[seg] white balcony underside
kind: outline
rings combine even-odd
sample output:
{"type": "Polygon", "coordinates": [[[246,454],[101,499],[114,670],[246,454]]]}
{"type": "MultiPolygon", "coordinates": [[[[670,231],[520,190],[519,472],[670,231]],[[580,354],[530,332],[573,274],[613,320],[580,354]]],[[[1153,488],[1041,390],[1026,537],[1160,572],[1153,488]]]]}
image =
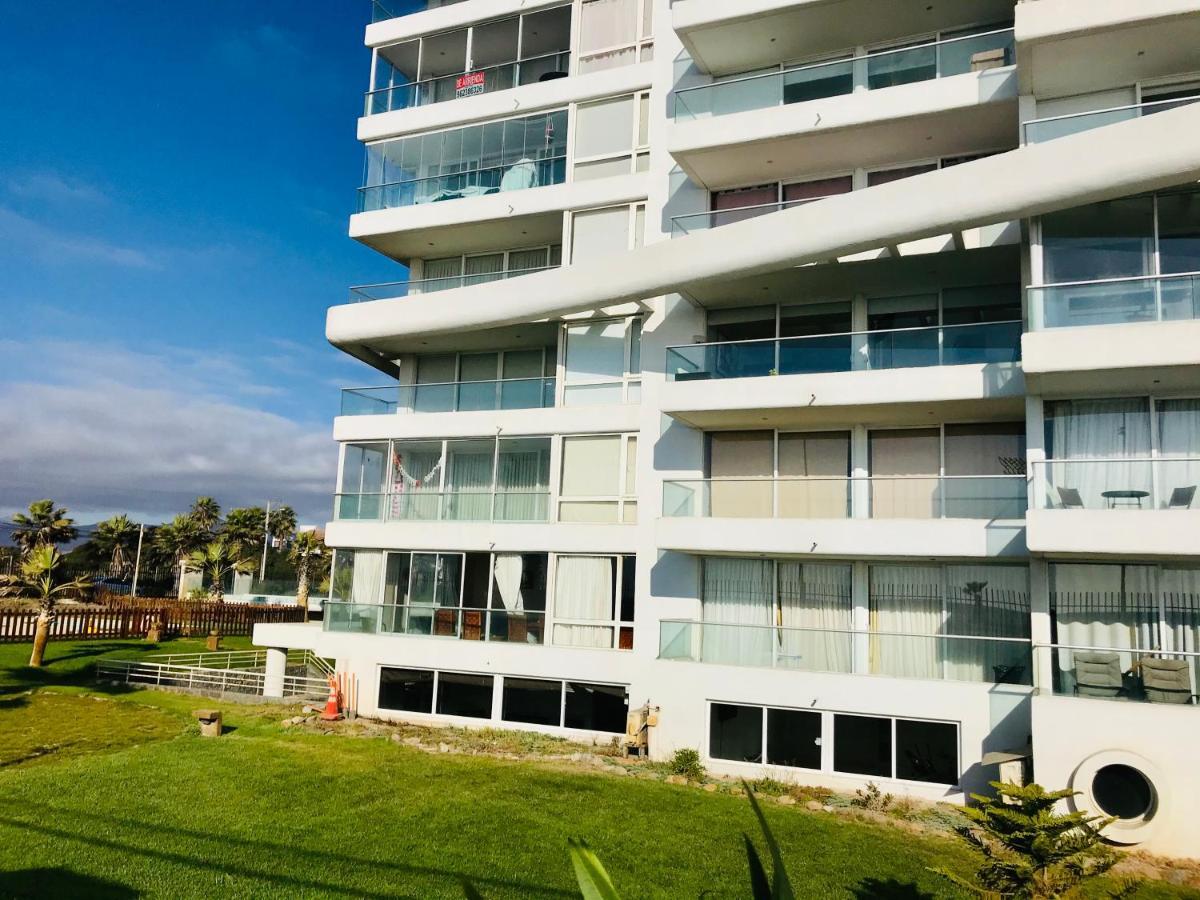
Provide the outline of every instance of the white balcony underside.
{"type": "Polygon", "coordinates": [[[1200,533],[1200,509],[1030,509],[1027,514],[1028,544],[1031,553],[1061,556],[1143,558],[1196,558],[1200,533]]]}
{"type": "Polygon", "coordinates": [[[424,520],[387,522],[365,521],[339,521],[327,523],[326,544],[331,547],[374,549],[399,549],[429,551],[488,552],[529,552],[546,551],[564,553],[634,553],[637,549],[636,527],[630,525],[541,522],[519,522],[515,523],[424,520]]]}
{"type": "Polygon", "coordinates": [[[770,556],[808,556],[860,559],[867,558],[958,559],[1026,556],[1024,523],[1019,521],[996,521],[965,519],[815,519],[661,518],[654,524],[658,549],[695,554],[770,556]]]}
{"type": "Polygon", "coordinates": [[[1200,105],[1192,105],[1020,149],[672,240],[657,243],[623,254],[618,265],[608,257],[459,292],[453,308],[436,296],[333,307],[327,318],[327,338],[336,345],[355,345],[390,336],[451,333],[458,330],[501,326],[588,311],[681,290],[705,283],[755,275],[984,225],[1015,220],[1057,210],[1200,179],[1200,105]]]}
{"type": "Polygon", "coordinates": [[[458,29],[476,23],[507,16],[513,16],[539,9],[560,4],[563,0],[473,0],[469,3],[456,3],[412,14],[399,16],[370,24],[366,28],[365,43],[369,48],[406,40],[418,36],[458,29]]]}
{"type": "Polygon", "coordinates": [[[775,64],[781,59],[799,59],[858,45],[871,45],[904,34],[914,34],[1002,20],[1012,14],[1012,0],[958,0],[951,4],[933,6],[926,0],[890,0],[883,4],[870,0],[741,0],[676,0],[671,9],[673,29],[702,70],[715,75],[733,74],[775,64]]]}
{"type": "Polygon", "coordinates": [[[561,434],[618,433],[637,431],[640,426],[640,407],[636,404],[610,404],[591,406],[423,413],[399,413],[357,416],[340,416],[334,419],[334,439],[340,442],[434,437],[445,439],[495,436],[498,429],[506,436],[561,434]]]}
{"type": "Polygon", "coordinates": [[[837,97],[678,122],[668,126],[668,151],[692,179],[713,189],[778,180],[804,179],[859,167],[869,168],[907,160],[957,155],[1013,147],[1017,132],[1017,82],[1015,68],[1007,67],[837,97]]]}

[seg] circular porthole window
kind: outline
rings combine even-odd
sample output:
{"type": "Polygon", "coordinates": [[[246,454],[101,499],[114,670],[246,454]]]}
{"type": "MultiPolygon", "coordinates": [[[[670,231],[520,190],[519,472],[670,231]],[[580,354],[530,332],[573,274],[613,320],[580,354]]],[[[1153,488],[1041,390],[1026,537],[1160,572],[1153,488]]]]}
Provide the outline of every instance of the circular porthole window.
{"type": "Polygon", "coordinates": [[[1154,787],[1143,773],[1132,766],[1120,763],[1107,764],[1098,769],[1092,779],[1091,794],[1101,812],[1121,820],[1149,820],[1154,813],[1156,802],[1154,787]]]}

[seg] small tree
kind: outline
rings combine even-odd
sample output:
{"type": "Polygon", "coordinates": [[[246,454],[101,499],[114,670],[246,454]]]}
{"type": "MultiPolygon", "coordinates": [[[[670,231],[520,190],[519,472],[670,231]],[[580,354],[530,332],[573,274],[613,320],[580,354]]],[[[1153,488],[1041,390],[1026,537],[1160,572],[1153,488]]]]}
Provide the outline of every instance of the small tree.
{"type": "Polygon", "coordinates": [[[47,545],[51,546],[72,541],[77,537],[78,532],[74,525],[74,520],[68,517],[66,508],[58,508],[50,498],[31,502],[28,508],[28,514],[18,513],[13,516],[14,527],[11,540],[22,550],[22,556],[26,557],[38,546],[47,545]]]}
{"type": "Polygon", "coordinates": [[[10,597],[36,600],[40,606],[29,665],[33,667],[41,667],[49,635],[49,629],[57,602],[71,595],[80,595],[91,589],[90,581],[85,578],[67,579],[58,572],[64,557],[50,544],[40,544],[32,548],[21,564],[18,574],[0,576],[0,597],[10,597]]]}
{"type": "Polygon", "coordinates": [[[183,574],[188,566],[189,557],[205,545],[207,534],[198,522],[189,515],[178,515],[170,522],[159,526],[154,533],[154,545],[171,559],[177,571],[175,592],[179,592],[183,574]]]}
{"type": "Polygon", "coordinates": [[[327,553],[321,538],[312,530],[297,533],[287,556],[294,566],[297,578],[297,588],[296,603],[304,610],[304,621],[308,621],[309,615],[308,606],[312,577],[321,557],[327,553]]]}
{"type": "Polygon", "coordinates": [[[255,561],[245,557],[240,546],[219,536],[201,549],[195,550],[188,558],[188,565],[205,573],[210,579],[208,594],[210,600],[219,603],[224,602],[224,578],[230,574],[249,574],[254,572],[255,561]]]}
{"type": "MultiPolygon", "coordinates": [[[[998,797],[972,796],[978,805],[961,810],[968,822],[956,828],[957,834],[982,858],[974,884],[944,869],[931,870],[979,897],[1019,900],[1054,900],[1076,896],[1080,885],[1108,871],[1117,862],[1114,852],[1102,843],[1101,830],[1114,820],[1079,812],[1060,813],[1055,810],[1060,801],[1079,793],[1071,790],[1047,791],[1038,784],[1023,786],[992,781],[998,797]]],[[[1112,896],[1123,896],[1130,890],[1127,886],[1112,896]]]]}

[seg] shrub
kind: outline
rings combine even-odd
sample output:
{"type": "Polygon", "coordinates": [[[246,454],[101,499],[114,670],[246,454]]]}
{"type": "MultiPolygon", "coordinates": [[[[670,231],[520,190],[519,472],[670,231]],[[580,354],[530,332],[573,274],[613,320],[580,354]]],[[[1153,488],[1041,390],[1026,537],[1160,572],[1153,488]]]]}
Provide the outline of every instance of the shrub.
{"type": "Polygon", "coordinates": [[[769,777],[764,777],[749,783],[750,785],[757,794],[769,796],[778,796],[789,793],[790,786],[784,783],[769,777]]]}
{"type": "Polygon", "coordinates": [[[681,748],[674,753],[669,765],[671,773],[677,775],[685,777],[690,781],[700,781],[705,777],[706,771],[700,760],[699,751],[689,748],[681,748]]]}
{"type": "Polygon", "coordinates": [[[874,782],[868,782],[865,789],[855,791],[855,797],[849,802],[852,806],[863,809],[880,812],[885,812],[892,806],[894,799],[890,793],[882,793],[874,782]]]}

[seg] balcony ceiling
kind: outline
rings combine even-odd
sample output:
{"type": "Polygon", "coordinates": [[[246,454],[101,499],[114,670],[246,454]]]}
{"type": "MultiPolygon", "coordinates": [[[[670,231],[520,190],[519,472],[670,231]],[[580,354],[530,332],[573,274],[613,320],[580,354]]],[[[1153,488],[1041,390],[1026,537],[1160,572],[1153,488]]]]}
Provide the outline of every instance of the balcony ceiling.
{"type": "Polygon", "coordinates": [[[703,71],[716,75],[736,74],[788,61],[800,60],[861,45],[870,45],[899,38],[969,25],[999,22],[1012,19],[1014,0],[811,0],[681,0],[674,5],[673,22],[680,39],[703,71]]]}
{"type": "MultiPolygon", "coordinates": [[[[406,264],[413,258],[431,258],[495,250],[501,248],[562,243],[563,216],[560,211],[518,217],[463,220],[437,227],[358,235],[359,241],[386,255],[406,264]]],[[[472,203],[470,199],[447,201],[447,205],[453,203],[472,203]]]]}

